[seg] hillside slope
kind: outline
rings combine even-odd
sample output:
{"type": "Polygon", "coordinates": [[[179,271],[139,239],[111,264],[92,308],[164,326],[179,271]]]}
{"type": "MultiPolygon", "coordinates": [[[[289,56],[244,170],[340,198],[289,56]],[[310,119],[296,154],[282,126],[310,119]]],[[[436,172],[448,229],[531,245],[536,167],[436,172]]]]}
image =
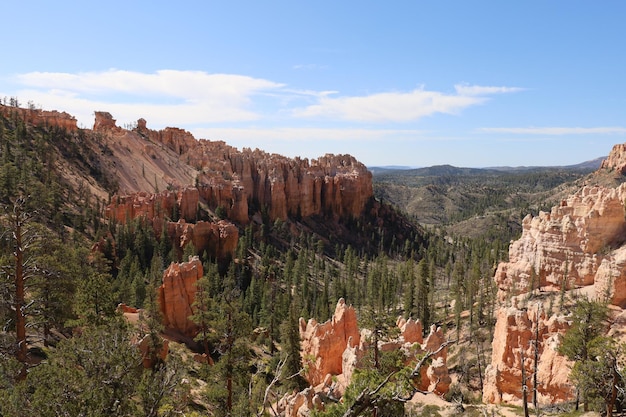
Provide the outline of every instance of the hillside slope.
{"type": "Polygon", "coordinates": [[[374,190],[377,198],[391,202],[420,224],[431,227],[442,226],[450,233],[460,236],[478,237],[483,235],[488,238],[501,237],[505,240],[515,237],[521,232],[521,220],[528,213],[537,213],[542,209],[547,209],[561,198],[569,194],[578,187],[577,183],[599,167],[601,161],[596,161],[592,164],[582,164],[570,167],[494,168],[483,169],[469,168],[459,168],[447,165],[416,169],[388,171],[374,176],[374,190]]]}

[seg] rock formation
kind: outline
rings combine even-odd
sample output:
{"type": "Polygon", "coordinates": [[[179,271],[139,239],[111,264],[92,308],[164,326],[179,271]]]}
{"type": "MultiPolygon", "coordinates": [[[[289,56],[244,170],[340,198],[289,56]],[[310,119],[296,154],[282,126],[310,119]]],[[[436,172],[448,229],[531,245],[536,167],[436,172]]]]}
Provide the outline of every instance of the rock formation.
{"type": "Polygon", "coordinates": [[[57,127],[69,131],[74,131],[78,130],[76,118],[65,112],[59,112],[55,110],[50,111],[32,108],[23,108],[11,106],[8,106],[0,104],[0,113],[5,117],[10,117],[15,114],[27,123],[37,126],[52,127],[57,127]]]}
{"type": "Polygon", "coordinates": [[[164,227],[169,239],[174,243],[180,254],[185,246],[189,243],[193,244],[199,254],[205,251],[219,259],[223,259],[234,254],[237,245],[239,234],[237,227],[228,221],[222,220],[215,222],[200,221],[196,222],[199,198],[198,190],[190,187],[175,192],[171,191],[166,191],[156,194],[142,192],[125,196],[113,196],[111,203],[105,208],[105,215],[110,219],[122,224],[134,219],[141,218],[149,222],[155,231],[155,236],[160,237],[164,227]],[[182,220],[175,222],[165,220],[174,217],[173,213],[182,220]]]}
{"type": "Polygon", "coordinates": [[[162,285],[158,288],[159,296],[159,304],[163,319],[163,325],[168,330],[176,332],[188,337],[193,338],[197,333],[197,326],[189,318],[192,314],[192,305],[195,298],[196,288],[196,282],[203,276],[203,267],[198,257],[194,257],[187,262],[179,263],[173,263],[165,270],[162,285]]]}
{"type": "MultiPolygon", "coordinates": [[[[620,247],[626,240],[626,220],[624,214],[624,199],[626,195],[626,185],[615,188],[608,188],[597,186],[587,186],[552,209],[550,213],[541,212],[534,218],[527,216],[523,221],[523,231],[520,239],[512,243],[509,249],[509,262],[500,264],[494,276],[499,289],[499,298],[502,302],[509,296],[531,291],[530,287],[548,290],[560,289],[563,285],[568,289],[591,285],[599,281],[605,281],[610,268],[614,273],[615,269],[604,264],[602,276],[598,276],[599,267],[605,262],[614,263],[620,260],[615,258],[614,249],[620,247]]],[[[620,300],[613,300],[619,305],[620,300]]],[[[620,293],[613,296],[620,297],[620,293]]]]}
{"type": "Polygon", "coordinates": [[[318,323],[312,318],[306,324],[302,318],[300,322],[300,332],[302,356],[306,370],[305,377],[311,385],[316,386],[323,382],[326,375],[337,375],[342,373],[342,355],[346,348],[359,345],[360,338],[355,309],[351,306],[347,306],[343,298],[338,301],[333,318],[324,323],[318,323]]]}
{"type": "MultiPolygon", "coordinates": [[[[522,365],[529,376],[534,374],[534,339],[538,336],[539,361],[538,366],[538,401],[542,404],[551,404],[573,399],[574,391],[568,380],[570,365],[569,361],[557,352],[561,336],[570,326],[565,317],[556,315],[547,318],[541,302],[534,302],[529,309],[519,309],[515,307],[500,307],[495,314],[497,319],[492,346],[492,362],[486,370],[483,394],[483,401],[491,403],[519,403],[521,399],[521,391],[522,365]],[[524,349],[524,364],[521,363],[521,349],[524,349]]],[[[534,389],[531,378],[527,383],[530,390],[534,389]]]]}
{"type": "MultiPolygon", "coordinates": [[[[145,143],[147,152],[150,144],[160,145],[178,154],[179,161],[195,170],[194,186],[198,189],[201,198],[212,208],[222,207],[230,220],[243,224],[250,222],[248,213],[251,203],[257,211],[265,207],[271,220],[322,215],[333,217],[356,217],[361,214],[367,202],[373,195],[371,174],[365,166],[349,155],[327,155],[313,160],[285,157],[247,148],[240,151],[221,141],[196,140],[191,133],[181,129],[169,127],[158,131],[148,129],[145,119],[139,119],[135,130],[125,135],[130,136],[135,135],[145,143]]],[[[94,130],[104,132],[120,132],[111,114],[104,112],[96,112],[94,130]]]]}
{"type": "MultiPolygon", "coordinates": [[[[303,415],[314,407],[319,409],[322,405],[315,402],[315,398],[324,397],[340,398],[350,383],[354,372],[360,361],[371,347],[368,343],[372,340],[368,329],[358,330],[355,310],[341,298],[337,304],[333,317],[325,323],[317,323],[313,318],[306,322],[300,320],[301,352],[304,366],[307,371],[304,376],[311,385],[311,389],[301,393],[288,395],[280,402],[287,415],[303,415]]],[[[400,332],[398,339],[379,341],[379,350],[383,352],[394,350],[403,350],[408,365],[416,363],[416,355],[428,351],[435,352],[446,340],[441,329],[432,326],[426,340],[422,340],[422,325],[418,320],[398,318],[397,322],[400,332]]],[[[421,383],[418,388],[431,391],[441,395],[447,392],[451,383],[447,367],[447,348],[443,348],[433,359],[429,365],[421,370],[421,383]]]]}
{"type": "Polygon", "coordinates": [[[99,132],[113,130],[121,130],[116,125],[116,121],[110,113],[102,111],[95,111],[95,119],[93,129],[94,131],[99,132]]]}
{"type": "Polygon", "coordinates": [[[613,148],[609,155],[601,164],[600,169],[615,171],[621,174],[626,174],[626,143],[622,144],[616,144],[613,148]]]}
{"type": "MultiPolygon", "coordinates": [[[[498,303],[491,364],[487,368],[483,396],[485,402],[520,403],[521,366],[531,373],[534,338],[538,329],[538,348],[540,355],[538,370],[540,403],[552,403],[572,399],[573,390],[568,379],[570,363],[558,353],[560,337],[570,327],[566,317],[546,314],[553,299],[562,291],[581,294],[594,299],[606,299],[611,303],[614,316],[621,317],[626,304],[626,183],[614,188],[599,186],[585,186],[553,208],[549,213],[541,212],[535,217],[527,216],[523,221],[522,237],[509,246],[509,261],[499,264],[494,278],[498,287],[498,303]],[[520,352],[523,348],[527,362],[521,365],[520,352]]],[[[623,174],[626,166],[626,144],[615,146],[607,159],[603,162],[601,170],[615,170],[623,174]]],[[[624,337],[624,323],[615,318],[611,333],[618,337],[624,337]]]]}
{"type": "MultiPolygon", "coordinates": [[[[429,366],[422,369],[420,390],[433,392],[439,395],[442,395],[448,392],[450,385],[452,381],[449,375],[447,365],[447,356],[448,350],[447,347],[432,357],[433,359],[429,366]]],[[[441,329],[432,324],[429,334],[421,347],[421,352],[434,352],[447,341],[441,329]]]]}

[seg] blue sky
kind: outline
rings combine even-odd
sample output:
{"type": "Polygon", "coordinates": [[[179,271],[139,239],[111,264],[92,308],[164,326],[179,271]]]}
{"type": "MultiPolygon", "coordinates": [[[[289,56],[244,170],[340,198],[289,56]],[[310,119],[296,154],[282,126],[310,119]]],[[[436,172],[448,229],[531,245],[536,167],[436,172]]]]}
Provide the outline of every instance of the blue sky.
{"type": "Polygon", "coordinates": [[[349,153],[368,165],[428,166],[442,164],[470,167],[574,164],[608,154],[614,144],[626,142],[626,2],[620,1],[428,1],[192,1],[32,1],[26,2],[9,1],[2,5],[2,56],[0,67],[0,97],[17,97],[21,102],[72,113],[85,128],[93,125],[93,111],[110,111],[121,127],[143,116],[152,130],[174,125],[189,130],[198,138],[224,141],[238,148],[249,147],[285,155],[313,158],[329,153],[349,153]]]}

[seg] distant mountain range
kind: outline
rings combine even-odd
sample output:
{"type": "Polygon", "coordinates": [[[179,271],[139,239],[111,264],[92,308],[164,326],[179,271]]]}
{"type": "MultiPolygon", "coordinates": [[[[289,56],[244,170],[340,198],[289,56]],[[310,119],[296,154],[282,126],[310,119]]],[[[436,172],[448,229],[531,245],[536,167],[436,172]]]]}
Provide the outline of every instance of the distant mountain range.
{"type": "Polygon", "coordinates": [[[450,165],[438,165],[427,167],[416,167],[393,165],[367,167],[374,175],[388,173],[396,171],[405,171],[417,176],[437,176],[444,175],[448,176],[461,175],[471,175],[501,172],[527,172],[540,171],[554,169],[593,171],[598,169],[606,156],[604,156],[577,164],[564,166],[525,166],[511,167],[507,166],[476,168],[471,168],[457,167],[450,165]]]}

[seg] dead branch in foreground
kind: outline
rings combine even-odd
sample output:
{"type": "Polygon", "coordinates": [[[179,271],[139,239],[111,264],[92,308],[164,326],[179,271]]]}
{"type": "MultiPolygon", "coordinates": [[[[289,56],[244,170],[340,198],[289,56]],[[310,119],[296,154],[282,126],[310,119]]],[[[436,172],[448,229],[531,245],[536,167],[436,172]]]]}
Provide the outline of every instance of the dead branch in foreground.
{"type": "Polygon", "coordinates": [[[412,388],[408,394],[402,395],[397,393],[390,398],[384,397],[379,394],[381,390],[391,379],[398,371],[392,372],[374,389],[365,389],[361,391],[351,406],[344,412],[343,417],[356,417],[368,410],[373,410],[383,401],[387,401],[390,399],[401,402],[407,402],[417,393],[428,394],[434,392],[421,390],[415,382],[416,378],[421,378],[421,369],[429,359],[441,352],[445,348],[451,344],[456,342],[456,340],[446,340],[436,351],[427,351],[425,355],[419,360],[412,371],[409,376],[409,381],[412,388]]]}

